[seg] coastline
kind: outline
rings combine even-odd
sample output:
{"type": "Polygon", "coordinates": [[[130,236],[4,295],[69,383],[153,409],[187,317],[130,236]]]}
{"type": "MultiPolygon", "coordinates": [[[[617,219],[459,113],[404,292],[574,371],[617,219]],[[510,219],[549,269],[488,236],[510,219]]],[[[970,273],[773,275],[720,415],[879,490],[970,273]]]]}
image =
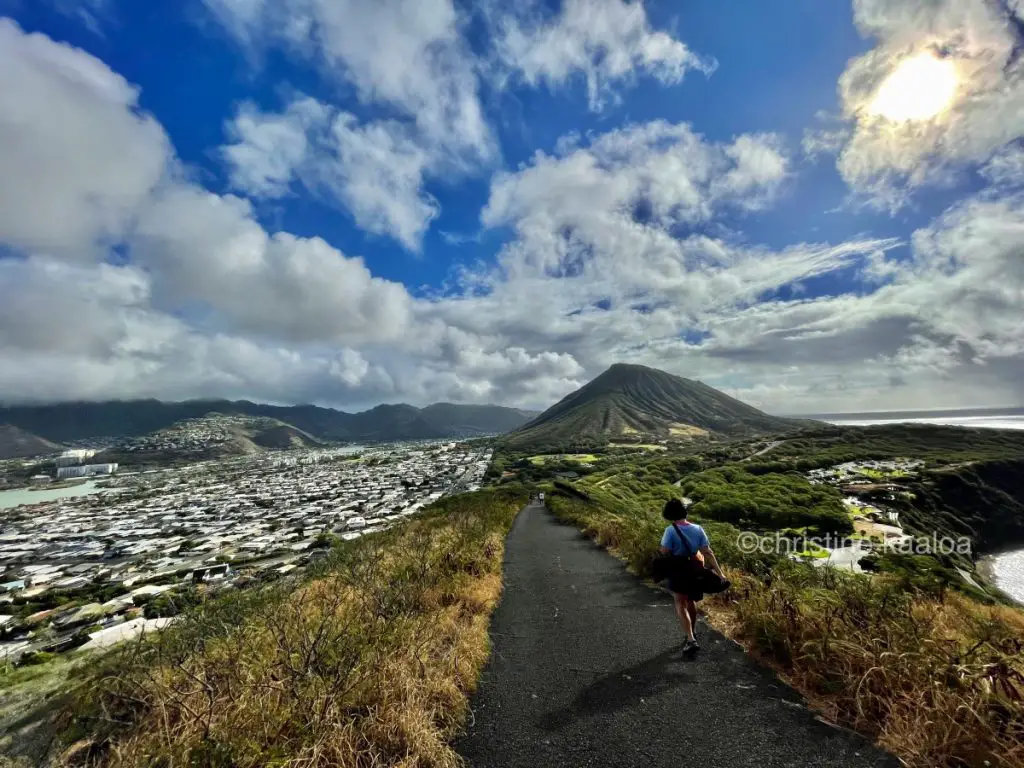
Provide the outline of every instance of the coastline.
{"type": "Polygon", "coordinates": [[[996,588],[1004,595],[1018,605],[1024,605],[1024,585],[1014,585],[1016,594],[1007,590],[1005,583],[1001,582],[997,574],[995,566],[998,558],[1019,553],[1024,553],[1024,546],[1016,546],[989,553],[978,559],[975,564],[976,572],[983,577],[985,581],[996,588]]]}

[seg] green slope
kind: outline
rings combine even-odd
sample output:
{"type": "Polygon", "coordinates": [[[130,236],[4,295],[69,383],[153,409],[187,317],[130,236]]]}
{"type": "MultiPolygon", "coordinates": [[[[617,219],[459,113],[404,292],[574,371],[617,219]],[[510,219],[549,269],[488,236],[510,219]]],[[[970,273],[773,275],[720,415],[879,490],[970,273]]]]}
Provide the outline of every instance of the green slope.
{"type": "Polygon", "coordinates": [[[615,364],[600,376],[570,395],[506,438],[506,443],[513,448],[548,448],[587,444],[619,436],[639,435],[689,439],[706,436],[727,437],[786,431],[805,425],[804,421],[771,416],[702,383],[639,365],[615,364]]]}

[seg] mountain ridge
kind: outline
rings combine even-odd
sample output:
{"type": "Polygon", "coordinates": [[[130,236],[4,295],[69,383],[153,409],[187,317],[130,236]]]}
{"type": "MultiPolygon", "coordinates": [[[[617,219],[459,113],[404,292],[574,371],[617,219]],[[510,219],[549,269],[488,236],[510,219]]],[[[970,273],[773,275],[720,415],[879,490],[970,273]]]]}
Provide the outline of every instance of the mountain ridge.
{"type": "Polygon", "coordinates": [[[772,416],[698,381],[687,379],[646,366],[618,363],[506,437],[504,442],[513,447],[554,447],[624,436],[655,436],[664,438],[733,437],[791,430],[811,422],[772,416]]]}
{"type": "Polygon", "coordinates": [[[533,413],[503,406],[438,403],[421,408],[405,404],[384,404],[365,411],[353,413],[311,404],[280,406],[257,403],[246,400],[200,399],[167,403],[155,399],[90,401],[82,401],[41,405],[0,406],[0,421],[54,443],[105,438],[138,437],[159,431],[179,422],[218,413],[274,418],[318,439],[357,442],[462,437],[510,431],[524,424],[533,413]]]}

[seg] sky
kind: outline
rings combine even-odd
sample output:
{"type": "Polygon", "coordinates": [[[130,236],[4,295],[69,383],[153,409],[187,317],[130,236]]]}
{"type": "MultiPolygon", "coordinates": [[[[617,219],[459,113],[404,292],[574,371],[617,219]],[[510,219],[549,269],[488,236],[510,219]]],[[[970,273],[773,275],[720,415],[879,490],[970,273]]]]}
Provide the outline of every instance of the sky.
{"type": "Polygon", "coordinates": [[[780,0],[735,4],[712,0],[477,0],[0,0],[0,402],[217,397],[362,409],[381,403],[462,402],[545,408],[617,362],[640,363],[701,381],[775,414],[1024,405],[1024,0],[780,0]]]}

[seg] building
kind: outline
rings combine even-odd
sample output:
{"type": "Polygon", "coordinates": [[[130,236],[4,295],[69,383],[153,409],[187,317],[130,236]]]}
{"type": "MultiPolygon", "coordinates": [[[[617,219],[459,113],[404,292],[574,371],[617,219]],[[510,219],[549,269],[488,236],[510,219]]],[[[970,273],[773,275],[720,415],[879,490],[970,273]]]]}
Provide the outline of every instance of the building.
{"type": "Polygon", "coordinates": [[[58,467],[57,474],[58,479],[64,479],[96,476],[113,474],[117,471],[118,463],[106,463],[104,464],[99,464],[58,467]]]}
{"type": "Polygon", "coordinates": [[[57,468],[81,465],[83,461],[95,455],[96,451],[88,449],[65,450],[55,461],[57,468]]]}

